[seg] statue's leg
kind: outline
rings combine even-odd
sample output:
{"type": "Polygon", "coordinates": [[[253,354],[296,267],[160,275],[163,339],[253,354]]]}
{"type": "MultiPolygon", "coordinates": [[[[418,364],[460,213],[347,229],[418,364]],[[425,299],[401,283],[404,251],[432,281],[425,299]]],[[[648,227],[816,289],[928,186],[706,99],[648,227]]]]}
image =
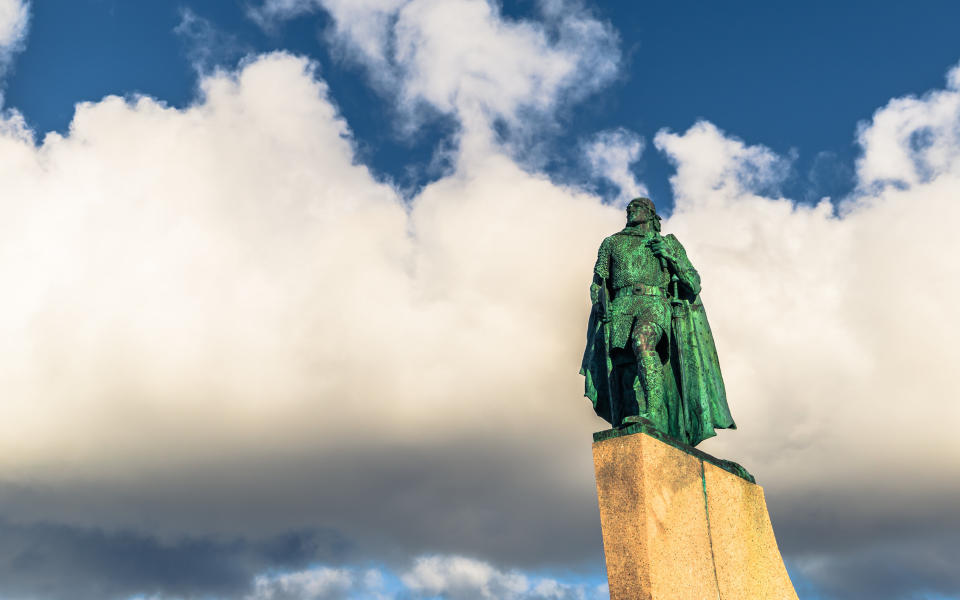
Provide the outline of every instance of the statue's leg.
{"type": "Polygon", "coordinates": [[[645,401],[645,405],[641,407],[641,415],[653,423],[656,428],[664,433],[668,433],[668,417],[663,384],[663,363],[657,348],[663,333],[659,326],[650,322],[638,322],[633,333],[634,351],[637,362],[637,370],[645,401]]]}

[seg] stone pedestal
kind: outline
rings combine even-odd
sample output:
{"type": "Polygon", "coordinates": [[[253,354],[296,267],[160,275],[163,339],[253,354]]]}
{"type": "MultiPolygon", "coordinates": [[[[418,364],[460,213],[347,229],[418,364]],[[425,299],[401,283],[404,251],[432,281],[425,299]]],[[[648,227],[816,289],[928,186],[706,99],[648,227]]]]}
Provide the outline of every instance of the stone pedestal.
{"type": "Polygon", "coordinates": [[[777,547],[761,487],[752,482],[752,477],[736,464],[719,460],[704,453],[665,438],[639,425],[624,429],[597,433],[593,448],[602,530],[611,600],[798,600],[777,547]]]}

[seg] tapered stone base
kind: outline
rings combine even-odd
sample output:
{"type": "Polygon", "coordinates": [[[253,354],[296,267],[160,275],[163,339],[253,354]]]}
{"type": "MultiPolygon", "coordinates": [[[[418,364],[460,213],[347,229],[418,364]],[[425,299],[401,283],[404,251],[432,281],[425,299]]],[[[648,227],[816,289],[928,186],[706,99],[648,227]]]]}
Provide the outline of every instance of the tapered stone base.
{"type": "Polygon", "coordinates": [[[604,546],[611,600],[798,600],[777,547],[762,488],[748,480],[749,473],[735,474],[738,467],[677,443],[669,444],[632,428],[596,434],[593,449],[604,546]]]}

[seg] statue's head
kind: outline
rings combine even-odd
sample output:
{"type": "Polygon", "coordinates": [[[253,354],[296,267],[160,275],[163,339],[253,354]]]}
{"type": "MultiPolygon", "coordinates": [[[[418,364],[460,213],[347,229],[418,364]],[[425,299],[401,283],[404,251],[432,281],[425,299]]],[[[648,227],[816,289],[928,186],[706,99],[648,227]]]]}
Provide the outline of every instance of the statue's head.
{"type": "Polygon", "coordinates": [[[660,230],[660,218],[656,213],[655,205],[649,198],[643,197],[638,197],[630,201],[627,206],[627,224],[633,226],[648,223],[658,231],[660,230]]]}

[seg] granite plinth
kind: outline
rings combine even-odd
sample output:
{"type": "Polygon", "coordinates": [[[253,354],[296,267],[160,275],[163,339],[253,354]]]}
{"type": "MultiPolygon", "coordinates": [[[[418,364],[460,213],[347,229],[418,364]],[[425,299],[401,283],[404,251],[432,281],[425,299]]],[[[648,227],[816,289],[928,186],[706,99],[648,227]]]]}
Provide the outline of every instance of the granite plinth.
{"type": "Polygon", "coordinates": [[[699,451],[687,452],[680,443],[671,444],[642,431],[621,431],[615,435],[597,434],[593,449],[604,546],[611,600],[798,600],[777,547],[761,487],[738,465],[714,458],[699,451]]]}

